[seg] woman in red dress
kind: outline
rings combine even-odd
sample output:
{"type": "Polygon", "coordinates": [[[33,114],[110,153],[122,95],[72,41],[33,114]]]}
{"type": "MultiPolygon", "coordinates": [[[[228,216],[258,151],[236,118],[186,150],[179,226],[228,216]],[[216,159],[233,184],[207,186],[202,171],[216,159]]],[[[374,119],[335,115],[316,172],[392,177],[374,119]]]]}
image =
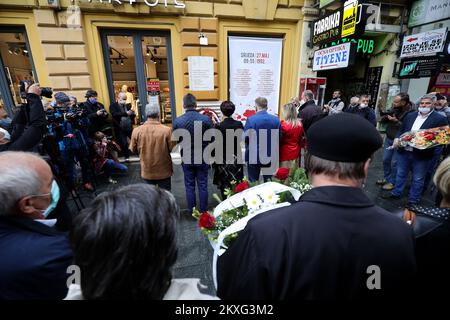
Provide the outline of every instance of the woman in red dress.
{"type": "Polygon", "coordinates": [[[280,168],[291,168],[296,164],[300,154],[301,144],[300,146],[301,141],[304,131],[302,124],[298,116],[298,112],[296,107],[294,103],[289,103],[283,106],[282,111],[284,120],[281,121],[280,155],[280,168]]]}

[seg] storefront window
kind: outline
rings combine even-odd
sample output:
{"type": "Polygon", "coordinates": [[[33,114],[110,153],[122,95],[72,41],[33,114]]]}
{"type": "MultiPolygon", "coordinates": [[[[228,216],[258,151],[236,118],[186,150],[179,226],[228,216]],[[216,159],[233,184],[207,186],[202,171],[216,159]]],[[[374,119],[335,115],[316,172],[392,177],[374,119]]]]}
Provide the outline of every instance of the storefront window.
{"type": "Polygon", "coordinates": [[[139,114],[138,106],[139,100],[136,72],[135,56],[133,46],[133,36],[123,36],[108,36],[109,58],[111,69],[115,99],[117,100],[119,92],[125,92],[127,96],[127,105],[129,109],[134,111],[137,114],[139,114]]]}
{"type": "Polygon", "coordinates": [[[167,50],[165,37],[153,37],[147,36],[142,38],[142,48],[146,79],[147,95],[147,99],[148,103],[155,104],[160,108],[162,122],[167,124],[172,122],[170,91],[168,68],[167,50]]]}
{"type": "Polygon", "coordinates": [[[6,82],[2,87],[5,92],[1,92],[0,101],[0,108],[9,109],[13,109],[13,107],[19,105],[22,101],[20,97],[20,81],[25,80],[30,80],[35,81],[29,50],[24,32],[4,32],[0,30],[0,55],[4,74],[1,78],[6,80],[6,82]],[[8,94],[11,98],[7,97],[8,94]]]}

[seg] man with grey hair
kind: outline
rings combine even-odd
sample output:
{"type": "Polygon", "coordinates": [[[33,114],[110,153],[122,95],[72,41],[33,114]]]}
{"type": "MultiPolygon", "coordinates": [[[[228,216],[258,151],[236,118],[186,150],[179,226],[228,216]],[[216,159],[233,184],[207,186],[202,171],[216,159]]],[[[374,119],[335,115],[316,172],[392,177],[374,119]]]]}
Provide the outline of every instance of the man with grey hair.
{"type": "Polygon", "coordinates": [[[436,147],[423,150],[416,149],[409,146],[401,146],[399,137],[406,132],[439,127],[448,125],[447,118],[434,111],[433,107],[437,96],[429,94],[421,97],[418,111],[408,113],[403,119],[402,124],[393,143],[394,148],[398,148],[397,159],[397,172],[395,182],[395,187],[390,194],[383,196],[386,198],[400,199],[402,197],[408,175],[410,171],[412,176],[408,202],[409,205],[418,204],[421,200],[422,194],[424,189],[426,174],[432,162],[436,147]]]}
{"type": "MultiPolygon", "coordinates": [[[[268,106],[268,102],[266,98],[262,97],[255,98],[255,104],[257,113],[247,119],[244,129],[245,143],[246,147],[245,154],[245,159],[247,163],[248,175],[250,182],[258,181],[260,176],[261,170],[263,168],[271,167],[274,164],[278,165],[279,159],[279,138],[281,126],[279,118],[267,112],[268,106]],[[265,161],[264,158],[270,159],[270,161],[265,161]],[[277,154],[272,154],[273,151],[277,154]],[[272,150],[274,146],[276,148],[272,150]]],[[[272,176],[272,174],[263,174],[263,178],[266,183],[272,176]]]]}
{"type": "Polygon", "coordinates": [[[126,104],[127,96],[125,92],[119,92],[117,102],[111,104],[110,108],[110,112],[112,116],[113,123],[114,129],[124,157],[127,163],[129,159],[128,138],[132,139],[131,138],[135,116],[134,112],[131,110],[131,106],[126,104]]]}
{"type": "Polygon", "coordinates": [[[402,297],[413,283],[415,270],[414,237],[410,227],[391,213],[377,206],[363,191],[363,184],[367,177],[371,157],[382,145],[381,135],[370,123],[353,114],[341,113],[331,117],[327,117],[313,124],[309,130],[306,160],[306,166],[313,188],[303,194],[296,203],[266,212],[251,219],[232,245],[217,259],[217,295],[225,300],[239,299],[258,300],[347,300],[402,297]]]}
{"type": "Polygon", "coordinates": [[[203,156],[203,152],[209,143],[203,137],[206,131],[212,128],[213,124],[209,117],[201,114],[196,110],[197,106],[197,101],[194,95],[189,93],[183,97],[183,105],[186,112],[179,117],[177,117],[173,123],[173,128],[174,132],[178,129],[183,129],[187,131],[190,141],[184,141],[180,139],[176,142],[183,142],[181,151],[182,163],[188,208],[189,214],[192,214],[193,207],[196,207],[196,200],[195,185],[197,184],[199,191],[200,204],[199,209],[202,213],[208,210],[208,174],[209,166],[206,162],[203,156]]]}
{"type": "Polygon", "coordinates": [[[170,153],[173,146],[171,139],[171,129],[161,124],[160,119],[160,110],[158,105],[148,104],[145,109],[147,120],[144,124],[133,131],[129,148],[133,152],[139,154],[141,166],[141,176],[148,184],[157,185],[167,190],[171,191],[171,177],[173,173],[172,160],[170,153]]]}
{"type": "Polygon", "coordinates": [[[302,94],[302,99],[304,102],[299,109],[299,113],[298,117],[301,119],[305,132],[307,132],[310,126],[315,122],[323,117],[324,115],[320,107],[317,106],[314,100],[314,93],[310,90],[305,90],[302,94]]]}
{"type": "Polygon", "coordinates": [[[67,235],[58,231],[53,227],[55,220],[45,220],[57,205],[59,198],[59,187],[54,179],[49,165],[39,157],[31,153],[17,152],[1,152],[0,157],[0,256],[0,300],[11,299],[17,300],[28,299],[63,299],[67,292],[66,280],[68,276],[66,272],[72,261],[72,254],[67,235]]]}

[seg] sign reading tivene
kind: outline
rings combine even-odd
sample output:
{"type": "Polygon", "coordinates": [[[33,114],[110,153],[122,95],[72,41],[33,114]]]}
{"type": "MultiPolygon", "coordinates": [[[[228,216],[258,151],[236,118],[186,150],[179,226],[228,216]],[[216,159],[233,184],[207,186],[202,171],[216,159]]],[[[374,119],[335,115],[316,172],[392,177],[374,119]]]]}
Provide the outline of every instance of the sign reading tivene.
{"type": "Polygon", "coordinates": [[[415,78],[430,77],[436,75],[440,68],[441,62],[440,57],[424,57],[422,58],[416,58],[402,59],[400,65],[399,78],[403,79],[408,78],[415,78]]]}
{"type": "Polygon", "coordinates": [[[345,68],[349,66],[352,63],[353,57],[351,50],[351,42],[342,44],[319,50],[315,51],[313,62],[313,71],[321,71],[334,69],[345,68]]]}
{"type": "Polygon", "coordinates": [[[438,29],[426,32],[425,32],[404,37],[401,54],[401,58],[420,56],[429,55],[433,55],[443,50],[446,38],[447,28],[438,29]]]}

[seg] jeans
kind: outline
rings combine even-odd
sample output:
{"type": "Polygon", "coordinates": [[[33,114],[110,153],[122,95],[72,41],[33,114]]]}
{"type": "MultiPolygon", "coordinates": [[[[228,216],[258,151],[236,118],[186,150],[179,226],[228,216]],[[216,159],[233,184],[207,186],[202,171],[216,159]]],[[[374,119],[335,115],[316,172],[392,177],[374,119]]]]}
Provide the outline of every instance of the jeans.
{"type": "Polygon", "coordinates": [[[209,166],[206,164],[181,164],[184,172],[184,180],[185,184],[188,209],[191,215],[194,207],[196,207],[196,198],[195,187],[196,181],[199,192],[200,204],[199,212],[204,212],[208,210],[208,172],[209,166]]]}
{"type": "Polygon", "coordinates": [[[152,180],[144,179],[144,181],[148,184],[152,185],[156,185],[160,187],[161,188],[168,190],[166,191],[171,191],[171,177],[169,177],[169,178],[157,180],[152,180]]]}
{"type": "Polygon", "coordinates": [[[424,186],[423,192],[426,192],[436,169],[439,163],[440,158],[443,152],[443,147],[435,147],[434,150],[433,158],[431,160],[425,177],[424,186]]]}
{"type": "Polygon", "coordinates": [[[91,182],[91,177],[89,173],[89,168],[88,155],[84,154],[81,150],[65,150],[61,152],[62,160],[64,164],[67,181],[72,189],[75,186],[76,178],[77,177],[75,161],[79,162],[81,169],[82,176],[82,180],[83,184],[91,182]]]}
{"type": "Polygon", "coordinates": [[[393,142],[394,141],[386,137],[384,142],[383,149],[383,160],[384,178],[386,181],[395,185],[396,176],[397,172],[397,153],[396,149],[386,149],[392,146],[393,142]]]}
{"type": "MultiPolygon", "coordinates": [[[[248,171],[249,181],[252,182],[259,181],[260,174],[261,170],[262,167],[266,167],[266,166],[255,164],[249,164],[247,165],[248,171]]],[[[263,175],[263,178],[264,182],[270,181],[272,177],[272,175],[263,175]]]]}
{"type": "Polygon", "coordinates": [[[106,177],[109,178],[114,170],[117,170],[123,172],[127,172],[128,170],[128,168],[124,165],[120,163],[110,159],[108,159],[102,167],[104,171],[106,177]]]}
{"type": "Polygon", "coordinates": [[[403,193],[407,177],[410,170],[412,174],[412,178],[408,201],[410,203],[419,203],[421,199],[425,178],[430,162],[430,160],[424,160],[416,158],[413,153],[414,152],[405,151],[397,154],[397,177],[395,183],[395,187],[393,191],[392,190],[392,195],[397,196],[401,196],[403,193]]]}

